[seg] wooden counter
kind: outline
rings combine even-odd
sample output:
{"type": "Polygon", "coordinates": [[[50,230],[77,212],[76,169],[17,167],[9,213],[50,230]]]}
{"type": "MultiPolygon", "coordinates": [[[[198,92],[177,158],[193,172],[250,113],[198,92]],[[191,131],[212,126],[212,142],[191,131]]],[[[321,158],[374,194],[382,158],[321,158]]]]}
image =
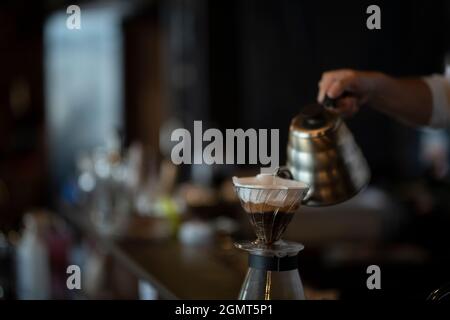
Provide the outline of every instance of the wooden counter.
{"type": "Polygon", "coordinates": [[[158,297],[162,299],[236,299],[241,285],[244,279],[247,266],[246,254],[233,247],[230,240],[210,246],[185,246],[174,240],[158,241],[146,240],[116,239],[99,235],[94,229],[92,224],[78,212],[67,212],[63,215],[81,234],[94,242],[115,259],[138,279],[148,281],[158,292],[158,297]]]}

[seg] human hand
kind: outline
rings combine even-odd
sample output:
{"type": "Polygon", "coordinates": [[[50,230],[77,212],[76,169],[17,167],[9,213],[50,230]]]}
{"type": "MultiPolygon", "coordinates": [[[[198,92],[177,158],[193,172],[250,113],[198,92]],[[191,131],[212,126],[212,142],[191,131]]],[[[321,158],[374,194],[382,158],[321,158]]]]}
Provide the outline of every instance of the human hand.
{"type": "Polygon", "coordinates": [[[360,106],[368,102],[375,88],[376,80],[379,74],[375,72],[365,72],[348,69],[342,69],[340,70],[334,70],[323,73],[322,77],[319,83],[319,91],[317,99],[319,103],[323,103],[326,95],[327,96],[332,99],[337,99],[336,108],[329,108],[330,111],[346,116],[351,116],[359,110],[360,106]],[[343,96],[344,93],[348,93],[343,96]]]}

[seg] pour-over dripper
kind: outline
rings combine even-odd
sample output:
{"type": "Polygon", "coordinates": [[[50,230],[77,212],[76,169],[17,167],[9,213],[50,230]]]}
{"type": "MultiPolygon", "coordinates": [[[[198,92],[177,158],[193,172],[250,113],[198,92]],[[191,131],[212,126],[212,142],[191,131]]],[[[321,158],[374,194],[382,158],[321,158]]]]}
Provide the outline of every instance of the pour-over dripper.
{"type": "Polygon", "coordinates": [[[242,178],[233,177],[233,183],[242,206],[248,215],[251,224],[257,237],[255,244],[259,244],[268,246],[273,244],[279,240],[286,229],[296,211],[299,209],[302,200],[309,189],[307,185],[299,181],[284,179],[272,174],[260,174],[254,177],[242,178]]]}

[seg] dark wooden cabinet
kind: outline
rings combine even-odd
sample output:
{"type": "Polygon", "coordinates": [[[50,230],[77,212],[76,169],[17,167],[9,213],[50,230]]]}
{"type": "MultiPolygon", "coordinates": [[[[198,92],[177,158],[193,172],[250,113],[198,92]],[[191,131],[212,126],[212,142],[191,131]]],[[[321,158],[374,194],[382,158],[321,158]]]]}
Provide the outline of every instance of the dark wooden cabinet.
{"type": "Polygon", "coordinates": [[[43,73],[43,26],[44,16],[41,7],[33,2],[19,1],[15,4],[0,4],[0,158],[0,230],[14,227],[19,221],[21,214],[32,206],[39,206],[46,202],[47,195],[46,188],[47,184],[44,122],[43,73]]]}

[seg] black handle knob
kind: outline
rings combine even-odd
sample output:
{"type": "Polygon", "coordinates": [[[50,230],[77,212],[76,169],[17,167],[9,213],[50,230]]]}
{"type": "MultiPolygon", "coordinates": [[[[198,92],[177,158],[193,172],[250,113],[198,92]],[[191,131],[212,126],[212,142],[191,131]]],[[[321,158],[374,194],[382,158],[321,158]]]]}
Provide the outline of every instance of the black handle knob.
{"type": "Polygon", "coordinates": [[[350,92],[346,91],[344,91],[343,94],[336,98],[331,98],[327,95],[326,94],[322,104],[325,108],[329,108],[333,109],[337,107],[337,101],[342,98],[344,98],[351,95],[350,92]]]}

